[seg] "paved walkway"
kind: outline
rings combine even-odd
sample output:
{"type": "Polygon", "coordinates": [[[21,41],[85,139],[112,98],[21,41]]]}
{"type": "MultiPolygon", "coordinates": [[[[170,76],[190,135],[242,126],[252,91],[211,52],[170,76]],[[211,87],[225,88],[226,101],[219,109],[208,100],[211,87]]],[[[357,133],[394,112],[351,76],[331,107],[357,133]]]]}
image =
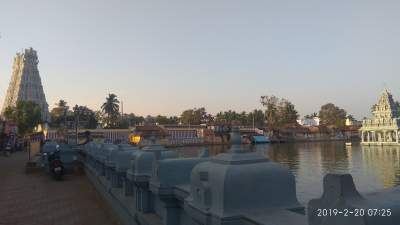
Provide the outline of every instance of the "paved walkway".
{"type": "Polygon", "coordinates": [[[41,172],[29,174],[24,173],[25,164],[27,160],[27,153],[23,152],[19,152],[7,157],[0,156],[0,225],[115,225],[119,224],[112,213],[110,209],[97,193],[94,188],[85,176],[73,175],[67,175],[64,180],[59,182],[54,180],[48,175],[41,172]]]}

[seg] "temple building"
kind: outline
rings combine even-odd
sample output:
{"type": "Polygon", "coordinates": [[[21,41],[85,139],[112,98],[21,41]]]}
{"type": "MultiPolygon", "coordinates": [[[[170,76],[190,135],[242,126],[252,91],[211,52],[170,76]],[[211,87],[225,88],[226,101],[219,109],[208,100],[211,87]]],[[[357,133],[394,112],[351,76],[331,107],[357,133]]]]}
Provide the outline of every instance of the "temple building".
{"type": "Polygon", "coordinates": [[[361,143],[365,145],[400,145],[399,136],[400,120],[398,112],[398,107],[394,101],[392,96],[386,89],[381,96],[378,103],[372,107],[373,118],[364,120],[362,125],[361,132],[361,143]]]}
{"type": "Polygon", "coordinates": [[[48,107],[42,85],[40,76],[37,65],[39,61],[38,62],[37,52],[30,47],[23,52],[19,53],[15,56],[12,71],[13,69],[11,80],[8,87],[6,96],[3,103],[2,114],[3,114],[6,108],[10,106],[15,106],[18,101],[31,101],[37,103],[40,107],[43,121],[49,121],[49,114],[48,107]]]}

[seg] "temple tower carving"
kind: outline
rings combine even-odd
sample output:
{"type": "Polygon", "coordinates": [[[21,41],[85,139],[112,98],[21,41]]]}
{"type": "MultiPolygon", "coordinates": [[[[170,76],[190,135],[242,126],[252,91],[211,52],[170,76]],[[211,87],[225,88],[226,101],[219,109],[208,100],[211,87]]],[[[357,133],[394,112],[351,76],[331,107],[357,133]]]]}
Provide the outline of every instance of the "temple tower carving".
{"type": "Polygon", "coordinates": [[[37,53],[34,49],[30,48],[25,50],[22,52],[17,54],[14,58],[11,81],[10,81],[6,96],[3,104],[2,113],[4,113],[5,109],[10,106],[15,106],[18,101],[32,101],[36,103],[41,107],[42,117],[43,121],[48,121],[49,117],[48,104],[47,104],[38,68],[38,60],[37,53]]]}
{"type": "Polygon", "coordinates": [[[364,120],[362,128],[360,129],[361,133],[361,143],[367,145],[400,145],[400,118],[399,118],[397,106],[391,94],[386,90],[385,90],[379,99],[378,103],[373,106],[372,109],[373,118],[364,120]]]}

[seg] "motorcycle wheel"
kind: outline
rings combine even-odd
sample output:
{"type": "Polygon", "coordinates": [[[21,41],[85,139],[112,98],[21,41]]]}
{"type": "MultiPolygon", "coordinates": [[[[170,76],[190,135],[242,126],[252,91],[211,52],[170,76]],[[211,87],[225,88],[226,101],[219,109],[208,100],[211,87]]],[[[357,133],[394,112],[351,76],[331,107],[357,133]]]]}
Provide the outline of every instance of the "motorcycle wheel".
{"type": "Polygon", "coordinates": [[[53,171],[53,178],[58,181],[62,180],[63,176],[63,172],[59,172],[55,173],[53,171]]]}

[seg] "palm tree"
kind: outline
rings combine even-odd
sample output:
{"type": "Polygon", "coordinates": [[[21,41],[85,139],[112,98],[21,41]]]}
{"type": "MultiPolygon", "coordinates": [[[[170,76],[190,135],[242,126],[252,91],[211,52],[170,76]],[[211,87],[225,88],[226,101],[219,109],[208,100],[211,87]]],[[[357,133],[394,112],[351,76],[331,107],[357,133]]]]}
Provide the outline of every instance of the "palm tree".
{"type": "Polygon", "coordinates": [[[318,115],[315,111],[314,113],[304,116],[306,119],[312,119],[319,116],[318,115]]]}
{"type": "Polygon", "coordinates": [[[61,108],[63,108],[67,106],[67,102],[65,100],[61,99],[60,99],[58,103],[56,103],[56,107],[57,106],[61,108]]]}
{"type": "Polygon", "coordinates": [[[115,94],[109,94],[107,98],[106,96],[106,101],[101,107],[103,113],[107,115],[106,120],[107,126],[110,127],[116,125],[119,113],[119,103],[120,103],[115,94]]]}
{"type": "Polygon", "coordinates": [[[67,116],[69,108],[66,101],[62,99],[61,99],[54,105],[57,106],[52,109],[51,114],[52,126],[58,127],[62,125],[66,126],[67,116]]]}

